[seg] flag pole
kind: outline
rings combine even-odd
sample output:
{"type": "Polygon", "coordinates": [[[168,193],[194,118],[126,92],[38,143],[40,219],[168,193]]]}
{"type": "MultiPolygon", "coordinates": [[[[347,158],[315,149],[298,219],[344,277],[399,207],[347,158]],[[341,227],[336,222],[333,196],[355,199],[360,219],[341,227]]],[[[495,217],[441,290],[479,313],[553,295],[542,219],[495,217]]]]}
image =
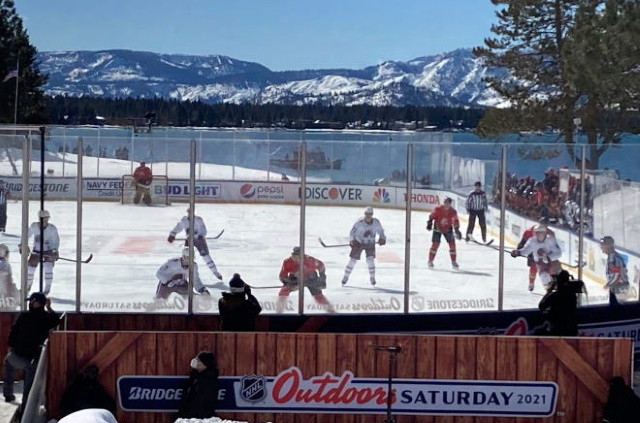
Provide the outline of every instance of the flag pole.
{"type": "Polygon", "coordinates": [[[17,125],[18,105],[19,83],[19,77],[20,65],[19,58],[18,56],[17,63],[17,68],[16,66],[17,71],[15,87],[15,92],[14,111],[14,125],[17,125]]]}

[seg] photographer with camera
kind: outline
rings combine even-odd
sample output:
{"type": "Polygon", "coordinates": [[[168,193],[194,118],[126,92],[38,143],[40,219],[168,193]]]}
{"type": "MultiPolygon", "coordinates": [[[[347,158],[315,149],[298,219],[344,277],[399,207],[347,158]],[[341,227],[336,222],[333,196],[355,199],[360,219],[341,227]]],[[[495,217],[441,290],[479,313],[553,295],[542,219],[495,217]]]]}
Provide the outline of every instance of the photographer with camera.
{"type": "Polygon", "coordinates": [[[584,284],[581,280],[575,280],[566,270],[562,270],[557,274],[552,276],[552,282],[548,285],[546,294],[539,303],[539,309],[544,320],[543,326],[534,329],[534,335],[551,336],[578,336],[577,309],[579,302],[578,296],[586,291],[584,284]]]}
{"type": "Polygon", "coordinates": [[[255,328],[255,321],[262,309],[256,297],[252,295],[250,286],[241,279],[240,275],[235,273],[229,283],[230,292],[223,292],[221,297],[218,302],[220,317],[220,330],[225,331],[253,331],[255,328]]]}

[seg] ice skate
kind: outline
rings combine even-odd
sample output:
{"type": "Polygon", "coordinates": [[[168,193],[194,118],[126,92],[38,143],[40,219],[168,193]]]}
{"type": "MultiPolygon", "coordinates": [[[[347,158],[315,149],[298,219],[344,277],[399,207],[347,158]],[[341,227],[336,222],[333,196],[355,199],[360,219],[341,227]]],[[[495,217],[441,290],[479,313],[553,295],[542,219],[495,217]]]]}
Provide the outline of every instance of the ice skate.
{"type": "Polygon", "coordinates": [[[456,261],[452,261],[451,264],[453,269],[459,269],[459,266],[457,262],[456,261]]]}
{"type": "Polygon", "coordinates": [[[347,284],[348,280],[348,277],[343,277],[342,282],[341,280],[341,285],[343,286],[347,284]]]}
{"type": "Polygon", "coordinates": [[[376,285],[376,282],[375,277],[371,277],[370,280],[371,285],[374,286],[376,285]]]}
{"type": "Polygon", "coordinates": [[[534,290],[534,283],[532,282],[531,281],[528,285],[528,289],[530,292],[534,290]]]}
{"type": "Polygon", "coordinates": [[[428,267],[431,268],[435,267],[434,266],[433,261],[429,261],[428,263],[428,267]]]}
{"type": "Polygon", "coordinates": [[[223,278],[221,274],[217,271],[216,272],[215,270],[214,275],[218,280],[222,280],[223,278]]]}

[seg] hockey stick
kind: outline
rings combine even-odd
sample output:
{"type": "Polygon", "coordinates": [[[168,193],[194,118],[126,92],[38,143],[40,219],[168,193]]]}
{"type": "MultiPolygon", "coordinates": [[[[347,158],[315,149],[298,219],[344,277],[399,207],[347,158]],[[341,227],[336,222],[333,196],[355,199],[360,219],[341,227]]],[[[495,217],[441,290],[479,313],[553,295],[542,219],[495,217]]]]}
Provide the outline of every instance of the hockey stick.
{"type": "Polygon", "coordinates": [[[274,286],[253,286],[249,287],[253,290],[254,289],[270,289],[281,288],[285,285],[280,284],[282,285],[274,286]]]}
{"type": "Polygon", "coordinates": [[[586,266],[586,262],[578,263],[574,264],[576,265],[567,264],[569,263],[560,262],[561,265],[564,266],[568,267],[572,269],[577,269],[586,266]]]}
{"type": "Polygon", "coordinates": [[[321,238],[318,238],[319,241],[322,246],[326,248],[341,247],[350,246],[350,244],[325,244],[321,238]]]}
{"type": "MultiPolygon", "coordinates": [[[[83,263],[88,263],[92,260],[93,256],[93,254],[90,254],[86,259],[82,260],[78,261],[80,262],[83,263]]],[[[72,262],[78,262],[76,259],[73,259],[62,257],[57,258],[60,260],[72,262]]]]}
{"type": "MultiPolygon", "coordinates": [[[[224,228],[222,231],[215,236],[211,237],[206,237],[205,239],[209,240],[213,240],[218,239],[221,237],[224,232],[224,228]]],[[[186,241],[189,239],[187,238],[177,238],[174,240],[179,241],[186,241]]]]}

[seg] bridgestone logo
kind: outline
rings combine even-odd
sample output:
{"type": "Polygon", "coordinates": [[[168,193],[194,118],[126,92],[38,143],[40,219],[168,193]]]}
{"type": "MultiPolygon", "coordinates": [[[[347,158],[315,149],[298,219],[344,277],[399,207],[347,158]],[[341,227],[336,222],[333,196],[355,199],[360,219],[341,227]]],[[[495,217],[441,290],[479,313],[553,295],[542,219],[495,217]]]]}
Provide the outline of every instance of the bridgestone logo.
{"type": "Polygon", "coordinates": [[[180,400],[182,397],[182,389],[151,389],[136,387],[131,387],[128,398],[130,400],[180,400]]]}

